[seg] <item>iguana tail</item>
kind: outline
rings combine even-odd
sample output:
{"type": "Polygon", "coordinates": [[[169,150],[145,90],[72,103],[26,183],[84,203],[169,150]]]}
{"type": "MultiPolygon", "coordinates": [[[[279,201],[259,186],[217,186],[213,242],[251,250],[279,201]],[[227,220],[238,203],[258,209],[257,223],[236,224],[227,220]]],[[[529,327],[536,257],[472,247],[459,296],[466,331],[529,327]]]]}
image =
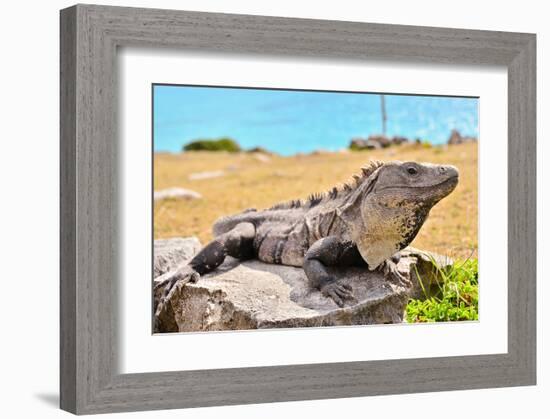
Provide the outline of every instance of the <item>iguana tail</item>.
{"type": "Polygon", "coordinates": [[[227,232],[231,230],[238,224],[244,222],[250,221],[251,215],[256,215],[250,213],[254,213],[257,211],[255,208],[251,208],[245,210],[241,213],[234,215],[228,216],[224,216],[220,218],[214,223],[213,228],[213,235],[216,237],[227,232]]]}

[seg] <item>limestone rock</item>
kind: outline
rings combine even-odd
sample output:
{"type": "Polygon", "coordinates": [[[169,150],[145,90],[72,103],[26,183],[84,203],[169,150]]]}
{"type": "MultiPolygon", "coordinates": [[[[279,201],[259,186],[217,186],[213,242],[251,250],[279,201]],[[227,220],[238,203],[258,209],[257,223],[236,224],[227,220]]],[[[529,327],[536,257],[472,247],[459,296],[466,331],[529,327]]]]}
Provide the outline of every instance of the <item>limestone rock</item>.
{"type": "Polygon", "coordinates": [[[190,237],[188,238],[179,238],[155,240],[154,245],[154,258],[153,267],[154,279],[176,268],[180,263],[184,263],[192,258],[201,248],[201,244],[197,237],[190,237]]]}
{"type": "Polygon", "coordinates": [[[473,137],[463,137],[458,130],[454,129],[451,132],[450,136],[447,143],[450,145],[454,145],[461,144],[469,142],[473,142],[477,141],[477,138],[473,137]]]}
{"type": "Polygon", "coordinates": [[[400,136],[395,136],[391,138],[383,135],[370,135],[367,139],[360,137],[356,137],[351,139],[350,146],[351,149],[360,150],[373,150],[377,149],[386,148],[392,145],[399,145],[404,144],[409,142],[408,138],[400,136]]]}
{"type": "MultiPolygon", "coordinates": [[[[268,264],[255,260],[243,262],[229,258],[215,271],[202,277],[196,284],[179,284],[164,312],[156,320],[156,332],[178,332],[324,326],[380,324],[385,323],[399,323],[403,321],[405,309],[409,296],[423,292],[417,283],[416,270],[422,275],[431,265],[429,253],[407,248],[404,252],[398,265],[401,273],[413,280],[413,288],[408,288],[387,281],[381,273],[360,268],[332,269],[332,273],[340,282],[352,285],[355,301],[350,301],[340,309],[332,299],[323,296],[319,291],[310,289],[304,271],[300,268],[268,264]]],[[[175,266],[191,258],[188,251],[180,260],[171,259],[169,263],[163,262],[164,272],[167,266],[175,266]]],[[[164,251],[155,254],[155,267],[159,257],[166,258],[166,252],[170,245],[170,240],[164,240],[161,247],[164,251]]],[[[175,248],[179,249],[185,239],[172,239],[175,248]]],[[[155,278],[156,283],[161,282],[166,275],[155,278]]],[[[156,295],[157,303],[162,289],[156,295]]],[[[436,273],[432,279],[437,280],[436,273]]],[[[193,246],[199,241],[193,241],[193,246]]]]}
{"type": "Polygon", "coordinates": [[[409,141],[407,137],[399,136],[395,136],[391,139],[391,143],[397,145],[408,143],[409,141]]]}

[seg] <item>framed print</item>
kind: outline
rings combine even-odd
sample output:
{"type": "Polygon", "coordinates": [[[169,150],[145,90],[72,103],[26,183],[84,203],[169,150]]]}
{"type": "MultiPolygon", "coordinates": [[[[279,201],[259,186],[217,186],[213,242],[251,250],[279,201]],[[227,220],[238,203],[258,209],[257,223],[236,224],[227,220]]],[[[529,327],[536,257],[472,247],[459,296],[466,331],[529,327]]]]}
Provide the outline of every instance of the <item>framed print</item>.
{"type": "Polygon", "coordinates": [[[76,5],[61,13],[61,407],[76,414],[271,402],[535,384],[535,35],[528,34],[86,5],[76,5]]]}

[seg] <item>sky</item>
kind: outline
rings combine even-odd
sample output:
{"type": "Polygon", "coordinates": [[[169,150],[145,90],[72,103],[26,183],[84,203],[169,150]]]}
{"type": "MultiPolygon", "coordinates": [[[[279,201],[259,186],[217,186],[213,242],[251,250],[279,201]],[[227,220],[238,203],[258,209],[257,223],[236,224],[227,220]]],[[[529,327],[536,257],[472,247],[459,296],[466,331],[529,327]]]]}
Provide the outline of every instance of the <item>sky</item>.
{"type": "MultiPolygon", "coordinates": [[[[260,146],[283,155],[290,155],[300,152],[310,152],[317,149],[336,150],[347,147],[352,138],[382,133],[381,95],[369,93],[349,93],[318,91],[307,91],[167,85],[153,85],[153,119],[154,151],[180,152],[184,144],[196,139],[208,138],[231,137],[245,149],[260,146]]],[[[434,144],[446,143],[452,129],[458,129],[462,135],[478,137],[478,98],[470,98],[403,95],[385,95],[388,136],[404,136],[413,139],[419,138],[434,144]]]]}

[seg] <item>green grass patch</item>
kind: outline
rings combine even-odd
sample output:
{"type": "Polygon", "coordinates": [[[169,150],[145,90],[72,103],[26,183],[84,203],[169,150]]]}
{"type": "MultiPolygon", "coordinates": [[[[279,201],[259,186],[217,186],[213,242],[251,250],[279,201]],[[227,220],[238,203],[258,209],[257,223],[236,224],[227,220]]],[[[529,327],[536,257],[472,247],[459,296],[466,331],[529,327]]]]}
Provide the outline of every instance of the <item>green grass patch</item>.
{"type": "Polygon", "coordinates": [[[458,321],[478,320],[478,260],[474,258],[456,262],[447,269],[442,269],[434,265],[443,280],[437,285],[436,295],[429,295],[424,286],[425,281],[418,275],[426,299],[411,299],[406,308],[406,320],[411,323],[426,322],[435,322],[458,321]]]}

